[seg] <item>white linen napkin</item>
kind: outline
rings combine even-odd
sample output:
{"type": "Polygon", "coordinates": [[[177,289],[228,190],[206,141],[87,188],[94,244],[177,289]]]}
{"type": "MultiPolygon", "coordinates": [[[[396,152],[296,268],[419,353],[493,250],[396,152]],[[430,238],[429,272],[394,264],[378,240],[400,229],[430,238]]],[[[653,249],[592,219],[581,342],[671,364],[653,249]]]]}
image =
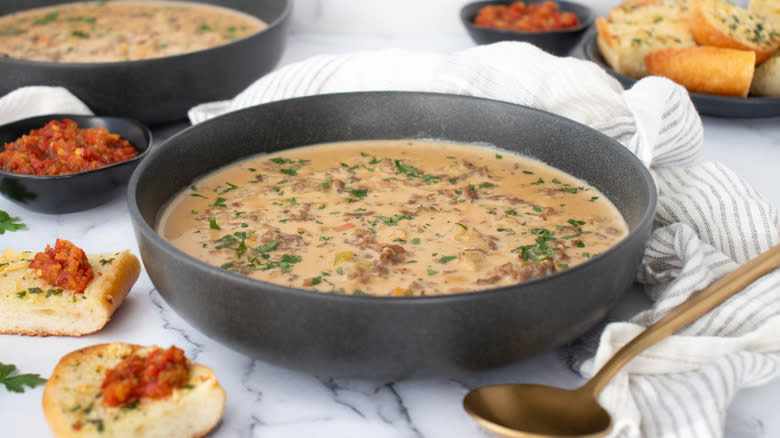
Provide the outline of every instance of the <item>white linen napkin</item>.
{"type": "Polygon", "coordinates": [[[29,86],[20,88],[0,97],[0,125],[2,125],[26,118],[35,116],[55,113],[81,115],[93,115],[92,111],[79,99],[63,87],[41,86],[29,86]]]}
{"type": "MultiPolygon", "coordinates": [[[[780,221],[777,210],[723,164],[700,161],[697,155],[703,143],[702,124],[684,88],[662,78],[644,78],[626,91],[600,68],[584,60],[555,57],[525,43],[506,42],[472,48],[448,55],[399,50],[387,50],[316,56],[282,68],[256,81],[233,99],[199,105],[188,111],[193,125],[215,116],[256,104],[293,97],[336,92],[392,90],[439,92],[478,96],[527,105],[571,118],[611,136],[637,155],[651,171],[659,188],[659,202],[655,226],[637,278],[654,302],[651,308],[628,321],[611,323],[602,331],[598,347],[577,369],[589,378],[617,349],[684,300],[780,240],[780,221]]],[[[760,385],[780,376],[780,271],[774,271],[690,326],[638,356],[623,369],[605,389],[599,400],[617,421],[612,436],[629,437],[722,437],[727,407],[739,389],[760,385]]]]}

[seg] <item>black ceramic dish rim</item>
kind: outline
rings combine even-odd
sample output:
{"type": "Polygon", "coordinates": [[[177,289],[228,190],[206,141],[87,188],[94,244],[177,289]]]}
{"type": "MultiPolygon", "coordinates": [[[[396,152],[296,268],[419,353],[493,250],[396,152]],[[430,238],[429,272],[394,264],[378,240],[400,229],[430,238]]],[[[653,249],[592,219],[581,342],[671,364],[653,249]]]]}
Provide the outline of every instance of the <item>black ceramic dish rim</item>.
{"type": "Polygon", "coordinates": [[[191,52],[153,58],[123,61],[97,62],[61,62],[39,61],[8,57],[4,58],[0,57],[0,66],[4,63],[11,64],[43,67],[55,69],[60,68],[71,70],[80,68],[89,69],[114,66],[127,65],[138,65],[159,63],[165,60],[171,60],[184,59],[206,53],[212,52],[221,48],[241,44],[246,41],[256,38],[265,33],[274,29],[282,24],[291,13],[292,0],[285,1],[285,9],[270,23],[266,23],[267,27],[260,31],[236,40],[217,46],[191,52]]]}
{"type": "MultiPolygon", "coordinates": [[[[368,301],[382,301],[396,305],[411,305],[424,302],[440,302],[469,300],[476,296],[511,293],[519,287],[529,286],[553,278],[582,270],[626,246],[631,245],[631,240],[644,229],[650,227],[654,219],[657,203],[657,189],[653,178],[646,166],[641,166],[639,178],[644,179],[648,186],[648,206],[641,217],[632,228],[626,237],[608,250],[578,265],[536,279],[497,288],[443,295],[418,297],[397,297],[366,295],[342,295],[289,287],[253,279],[212,266],[189,255],[178,249],[161,237],[157,231],[148,223],[139,210],[135,189],[147,163],[154,161],[155,155],[164,153],[168,142],[188,133],[192,129],[202,129],[210,124],[217,123],[224,117],[230,117],[231,113],[226,113],[187,128],[171,137],[153,150],[146,160],[141,162],[131,175],[127,194],[128,209],[131,219],[141,232],[145,234],[164,251],[188,264],[213,276],[251,288],[271,289],[304,296],[310,299],[341,300],[347,302],[368,301]]],[[[489,101],[501,104],[518,106],[556,118],[563,123],[573,124],[589,129],[602,136],[612,145],[614,153],[623,154],[631,161],[639,159],[616,141],[602,133],[570,119],[538,109],[495,99],[461,95],[448,95],[459,98],[489,101]]],[[[372,94],[377,95],[385,94],[422,96],[426,95],[441,96],[443,93],[395,91],[381,91],[379,92],[360,92],[332,93],[286,99],[269,102],[259,105],[270,105],[319,97],[346,95],[372,94]]],[[[158,222],[161,211],[158,211],[154,226],[158,222]]]]}
{"type": "MultiPolygon", "coordinates": [[[[594,14],[592,8],[584,4],[571,2],[563,0],[553,0],[559,7],[560,11],[565,12],[573,12],[577,15],[579,22],[578,26],[564,29],[560,29],[540,31],[524,31],[478,26],[473,23],[476,14],[482,7],[492,5],[509,5],[518,0],[484,0],[470,3],[463,6],[460,13],[461,20],[466,27],[474,30],[494,32],[508,36],[512,36],[525,35],[530,36],[535,35],[576,33],[585,30],[590,27],[594,19],[594,14]],[[584,16],[580,15],[583,12],[587,14],[584,16]]],[[[541,3],[545,0],[526,0],[527,4],[541,3]]]]}
{"type": "MultiPolygon", "coordinates": [[[[47,123],[52,120],[72,119],[82,128],[80,121],[91,120],[103,120],[122,121],[134,125],[142,131],[145,139],[145,146],[131,143],[133,147],[138,153],[136,156],[130,159],[100,167],[95,169],[74,173],[58,175],[36,175],[16,173],[0,169],[0,176],[10,178],[47,181],[54,180],[65,180],[109,170],[118,167],[130,164],[141,160],[149,154],[152,148],[153,139],[151,130],[149,126],[137,120],[130,118],[114,116],[107,116],[61,113],[54,113],[30,117],[13,121],[1,126],[0,129],[5,129],[17,124],[26,124],[35,122],[40,120],[42,123],[36,129],[40,129],[47,123]]],[[[29,129],[22,132],[21,130],[17,138],[29,133],[29,129]]],[[[126,139],[121,133],[117,132],[111,132],[116,134],[120,134],[120,138],[126,139]]],[[[4,144],[0,151],[5,150],[4,144]]]]}

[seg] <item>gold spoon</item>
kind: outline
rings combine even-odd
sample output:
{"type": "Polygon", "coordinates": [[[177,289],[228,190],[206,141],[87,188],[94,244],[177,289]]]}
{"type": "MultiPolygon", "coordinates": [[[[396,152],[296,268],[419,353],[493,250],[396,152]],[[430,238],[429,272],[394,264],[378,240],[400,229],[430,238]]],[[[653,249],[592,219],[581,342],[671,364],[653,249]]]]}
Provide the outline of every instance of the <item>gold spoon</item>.
{"type": "Polygon", "coordinates": [[[479,424],[497,435],[510,438],[549,437],[602,437],[608,434],[612,427],[612,420],[608,412],[599,405],[597,397],[616,372],[635,356],[651,346],[702,316],[765,274],[780,266],[780,243],[735,270],[685,302],[638,335],[617,352],[598,372],[592,379],[579,388],[570,390],[542,385],[526,384],[503,384],[480,387],[469,392],[463,400],[464,408],[479,424]]]}

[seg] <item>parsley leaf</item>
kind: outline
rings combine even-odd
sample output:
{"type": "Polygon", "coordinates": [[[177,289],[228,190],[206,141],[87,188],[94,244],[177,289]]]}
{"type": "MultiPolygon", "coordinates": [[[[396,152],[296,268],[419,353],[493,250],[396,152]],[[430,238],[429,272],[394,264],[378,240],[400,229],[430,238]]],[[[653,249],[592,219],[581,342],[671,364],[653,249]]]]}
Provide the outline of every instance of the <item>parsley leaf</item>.
{"type": "Polygon", "coordinates": [[[20,222],[20,218],[16,217],[12,217],[6,212],[0,209],[0,235],[4,234],[5,230],[10,232],[20,230],[25,230],[28,228],[25,224],[20,222]]]}
{"type": "Polygon", "coordinates": [[[0,362],[0,383],[3,384],[8,391],[19,393],[23,393],[25,385],[26,387],[33,388],[46,382],[46,379],[41,378],[38,374],[19,374],[11,375],[16,371],[16,367],[13,365],[7,365],[0,362]]]}

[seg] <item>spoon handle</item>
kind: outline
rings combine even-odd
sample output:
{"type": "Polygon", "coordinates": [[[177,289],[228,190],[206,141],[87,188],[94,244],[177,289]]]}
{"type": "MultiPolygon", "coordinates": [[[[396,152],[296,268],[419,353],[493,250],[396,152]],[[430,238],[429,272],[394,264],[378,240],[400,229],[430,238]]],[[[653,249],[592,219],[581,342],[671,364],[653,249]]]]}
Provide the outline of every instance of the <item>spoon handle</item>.
{"type": "Polygon", "coordinates": [[[730,297],[743,289],[760,277],[780,266],[780,244],[778,244],[733,271],[683,303],[634,338],[617,352],[613,356],[584,387],[589,388],[596,397],[612,377],[631,359],[646,349],[694,321],[719,305],[730,297]]]}

